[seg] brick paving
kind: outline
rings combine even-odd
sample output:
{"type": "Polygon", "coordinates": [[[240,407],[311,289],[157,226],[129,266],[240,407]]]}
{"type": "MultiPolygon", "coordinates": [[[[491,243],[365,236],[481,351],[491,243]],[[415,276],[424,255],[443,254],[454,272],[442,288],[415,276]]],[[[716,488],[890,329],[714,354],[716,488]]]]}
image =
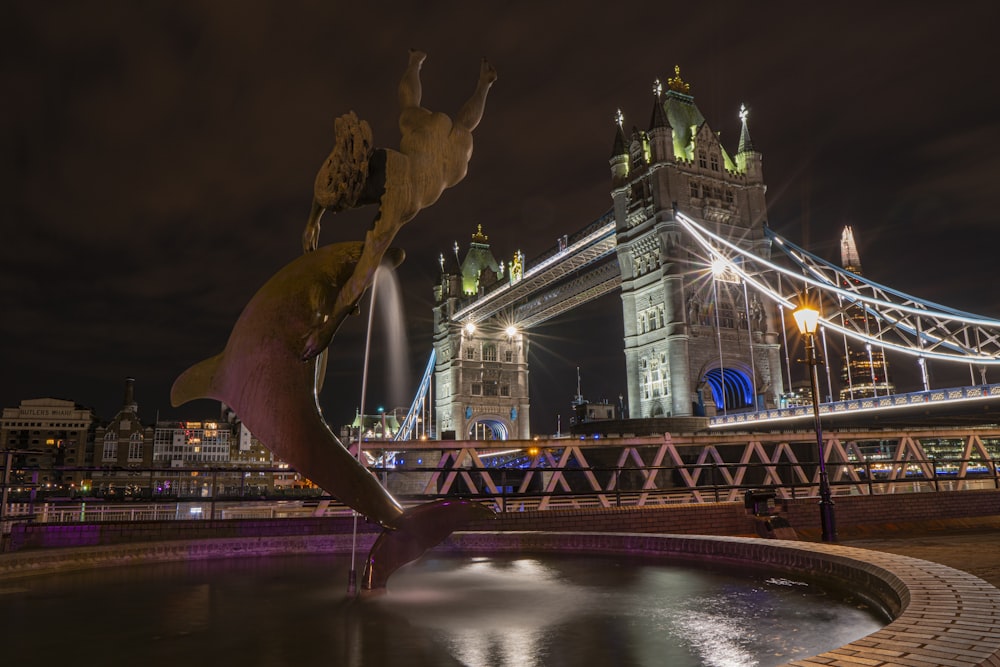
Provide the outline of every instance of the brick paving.
{"type": "Polygon", "coordinates": [[[903,555],[940,563],[978,576],[996,587],[1000,588],[1000,517],[984,517],[980,518],[944,521],[919,524],[890,524],[876,527],[863,531],[853,530],[841,536],[841,543],[845,545],[903,555]]]}

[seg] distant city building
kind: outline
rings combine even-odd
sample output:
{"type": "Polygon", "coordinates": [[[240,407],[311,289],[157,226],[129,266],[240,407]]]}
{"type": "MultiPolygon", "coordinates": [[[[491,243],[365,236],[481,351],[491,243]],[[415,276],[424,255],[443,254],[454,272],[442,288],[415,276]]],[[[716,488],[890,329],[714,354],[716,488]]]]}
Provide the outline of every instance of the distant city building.
{"type": "Polygon", "coordinates": [[[252,468],[270,469],[280,467],[269,450],[239,421],[206,420],[202,421],[159,421],[155,428],[153,460],[156,471],[153,477],[154,492],[182,496],[241,495],[261,493],[274,488],[274,473],[254,470],[252,468]]]}
{"type": "MultiPolygon", "coordinates": [[[[841,372],[842,385],[839,394],[839,401],[895,394],[895,387],[889,377],[888,364],[882,349],[875,348],[870,344],[862,345],[845,337],[846,352],[841,372]]],[[[845,269],[858,276],[862,276],[862,267],[852,228],[846,225],[842,231],[841,244],[841,264],[845,269]]],[[[876,319],[868,313],[863,306],[855,304],[846,309],[843,325],[858,332],[874,335],[878,331],[876,319]]]]}
{"type": "Polygon", "coordinates": [[[170,496],[183,497],[228,494],[245,495],[266,493],[276,488],[304,488],[312,485],[282,462],[275,460],[273,455],[223,404],[222,418],[199,421],[160,421],[154,425],[143,425],[135,398],[133,378],[126,378],[123,406],[109,423],[101,425],[93,411],[66,400],[47,398],[22,401],[18,408],[4,408],[0,428],[0,455],[0,470],[9,456],[13,478],[5,491],[44,491],[49,495],[94,495],[113,498],[170,496]]]}
{"type": "Polygon", "coordinates": [[[398,408],[389,411],[380,410],[376,414],[363,416],[357,411],[354,419],[351,424],[344,426],[341,430],[341,438],[345,446],[357,441],[359,429],[362,429],[361,436],[363,441],[390,441],[395,438],[401,427],[401,419],[405,414],[405,410],[398,408]]]}
{"type": "Polygon", "coordinates": [[[153,465],[153,443],[154,431],[152,427],[142,425],[134,395],[134,378],[126,378],[124,399],[122,407],[109,424],[98,428],[95,434],[94,456],[90,464],[99,469],[92,472],[91,480],[83,483],[97,494],[108,496],[138,496],[144,486],[149,487],[147,470],[153,465]]]}
{"type": "Polygon", "coordinates": [[[789,391],[782,395],[779,407],[786,408],[806,406],[812,407],[812,390],[811,383],[806,381],[799,381],[794,383],[789,391]]]}
{"type": "MultiPolygon", "coordinates": [[[[58,472],[52,468],[88,465],[92,455],[95,429],[99,420],[93,410],[79,405],[71,401],[52,398],[24,399],[17,408],[4,408],[0,424],[0,450],[14,451],[11,462],[12,469],[19,471],[19,479],[13,480],[36,488],[57,487],[64,490],[79,488],[84,477],[83,472],[70,470],[58,472]]],[[[0,458],[0,475],[5,461],[0,458]]]]}
{"type": "Polygon", "coordinates": [[[572,412],[570,420],[570,427],[590,422],[618,420],[624,416],[624,397],[620,395],[617,406],[605,399],[595,402],[585,399],[582,393],[582,387],[580,369],[577,367],[577,392],[570,404],[572,412]]]}

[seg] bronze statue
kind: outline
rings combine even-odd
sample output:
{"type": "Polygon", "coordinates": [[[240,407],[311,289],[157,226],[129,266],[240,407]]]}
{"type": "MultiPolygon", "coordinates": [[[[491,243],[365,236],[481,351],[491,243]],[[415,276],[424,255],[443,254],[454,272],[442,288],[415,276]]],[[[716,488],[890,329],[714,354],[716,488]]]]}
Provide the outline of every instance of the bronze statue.
{"type": "MultiPolygon", "coordinates": [[[[472,131],[480,124],[489,90],[498,75],[486,58],[482,60],[476,89],[452,120],[445,114],[421,107],[422,92],[420,69],[426,57],[422,51],[410,50],[408,65],[398,87],[401,138],[399,151],[373,148],[371,128],[351,113],[335,120],[335,145],[315,178],[313,203],[303,235],[303,250],[308,253],[318,246],[320,220],[325,210],[339,211],[372,203],[379,205],[373,227],[366,235],[363,256],[356,274],[345,284],[338,298],[338,305],[355,304],[371,283],[382,256],[401,227],[421,210],[435,203],[445,189],[454,185],[465,177],[473,148],[472,131]]],[[[327,346],[306,350],[311,357],[327,346]]]]}
{"type": "Polygon", "coordinates": [[[443,500],[405,510],[335,436],[323,418],[316,399],[324,365],[321,354],[369,286],[383,257],[395,266],[403,260],[403,251],[389,247],[399,228],[465,176],[472,149],[471,131],[480,123],[487,93],[496,77],[495,69],[483,59],[477,89],[452,122],[446,115],[422,109],[419,70],[426,55],[411,50],[407,69],[399,86],[401,142],[400,151],[372,149],[370,127],[351,113],[336,120],[336,145],[317,176],[312,210],[303,238],[305,253],[281,269],[257,292],[240,315],[223,352],[188,369],[175,382],[170,396],[174,407],[197,398],[213,398],[229,405],[257,438],[282,459],[350,507],[385,528],[368,557],[362,585],[369,590],[384,588],[388,575],[472,519],[494,516],[490,509],[462,500],[443,500]],[[326,208],[340,210],[368,203],[379,204],[374,226],[361,241],[318,247],[319,219],[326,208]]]}

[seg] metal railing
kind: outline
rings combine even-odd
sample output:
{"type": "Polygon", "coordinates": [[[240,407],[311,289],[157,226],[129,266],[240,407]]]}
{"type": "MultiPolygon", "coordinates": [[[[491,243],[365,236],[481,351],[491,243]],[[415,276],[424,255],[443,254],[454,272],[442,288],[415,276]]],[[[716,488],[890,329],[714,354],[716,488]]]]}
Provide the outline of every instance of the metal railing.
{"type": "MultiPolygon", "coordinates": [[[[405,506],[440,498],[457,496],[482,501],[502,513],[566,508],[646,506],[740,501],[747,490],[769,489],[779,498],[791,499],[818,496],[817,463],[807,462],[718,462],[680,465],[606,466],[557,465],[531,468],[517,465],[372,468],[373,472],[405,506]]],[[[279,493],[240,496],[217,491],[215,496],[158,499],[138,496],[126,502],[115,496],[62,497],[20,486],[20,493],[11,493],[8,504],[0,509],[0,521],[8,533],[12,524],[20,522],[50,523],[168,521],[185,521],[211,519],[270,519],[348,515],[351,510],[316,489],[312,497],[294,499],[279,493]]],[[[828,463],[834,496],[893,494],[1000,488],[1000,460],[929,458],[903,461],[849,461],[828,463]]],[[[208,475],[213,470],[190,470],[208,475]]]]}

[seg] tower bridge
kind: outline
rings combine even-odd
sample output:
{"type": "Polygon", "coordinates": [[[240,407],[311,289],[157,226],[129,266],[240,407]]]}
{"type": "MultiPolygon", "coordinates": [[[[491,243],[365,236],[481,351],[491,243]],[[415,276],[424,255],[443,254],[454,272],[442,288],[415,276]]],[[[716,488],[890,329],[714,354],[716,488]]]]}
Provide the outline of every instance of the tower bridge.
{"type": "Polygon", "coordinates": [[[885,415],[930,410],[954,411],[965,399],[988,411],[1000,398],[1000,388],[986,383],[986,368],[1000,364],[1000,322],[919,299],[863,278],[852,234],[845,232],[841,267],[815,256],[778,235],[768,225],[761,154],[750,139],[746,107],[740,108],[741,133],[734,154],[727,151],[696,105],[689,86],[676,70],[665,86],[655,85],[649,129],[627,131],[620,111],[609,162],[612,209],[527,263],[519,251],[508,263],[494,258],[486,235],[479,228],[464,258],[441,256],[441,278],[435,289],[433,358],[426,375],[434,374],[433,419],[438,437],[465,439],[529,439],[528,349],[530,328],[614,290],[621,292],[629,418],[705,417],[713,428],[795,421],[814,397],[794,394],[789,346],[790,311],[803,303],[805,290],[821,314],[821,352],[828,357],[826,396],[817,396],[830,418],[882,410],[885,415]],[[969,365],[971,390],[931,390],[927,368],[930,362],[969,365]],[[911,356],[921,371],[922,391],[899,394],[890,380],[887,354],[911,356]],[[844,362],[840,369],[827,352],[840,349],[844,362]],[[841,388],[836,394],[832,375],[838,370],[841,388]]]}

